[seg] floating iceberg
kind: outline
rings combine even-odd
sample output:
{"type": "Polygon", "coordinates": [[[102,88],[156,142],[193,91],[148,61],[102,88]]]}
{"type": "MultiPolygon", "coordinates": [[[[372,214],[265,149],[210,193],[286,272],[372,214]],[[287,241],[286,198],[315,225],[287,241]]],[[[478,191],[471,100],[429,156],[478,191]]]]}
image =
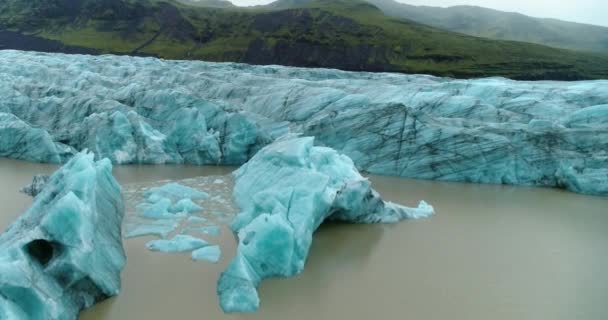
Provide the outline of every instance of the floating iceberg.
{"type": "Polygon", "coordinates": [[[264,148],[249,161],[234,173],[236,180],[234,198],[241,210],[233,222],[232,227],[238,234],[238,246],[236,256],[221,276],[218,283],[218,293],[222,309],[226,312],[249,312],[257,310],[259,303],[256,287],[265,278],[278,276],[287,277],[300,273],[303,269],[311,245],[313,232],[326,220],[331,220],[362,223],[390,223],[409,218],[422,218],[433,214],[433,208],[422,201],[418,208],[408,208],[385,201],[372,189],[368,180],[361,176],[350,159],[330,148],[313,146],[314,139],[310,137],[290,139],[283,139],[264,148]]]}
{"type": "Polygon", "coordinates": [[[187,222],[192,223],[204,223],[208,220],[206,218],[195,216],[190,216],[187,218],[187,222]]]}
{"type": "Polygon", "coordinates": [[[209,198],[208,194],[177,183],[169,183],[162,186],[153,188],[146,190],[144,194],[145,202],[139,204],[136,208],[140,216],[150,219],[176,219],[193,213],[200,212],[202,208],[191,200],[201,200],[209,198]]]}
{"type": "Polygon", "coordinates": [[[180,213],[173,213],[169,211],[172,206],[172,201],[167,198],[156,198],[154,203],[145,202],[140,204],[136,207],[138,214],[142,217],[149,219],[174,219],[179,218],[184,216],[180,213]]]}
{"type": "Polygon", "coordinates": [[[50,176],[46,175],[35,175],[33,178],[32,183],[22,188],[20,191],[21,192],[28,195],[32,197],[36,197],[42,190],[50,178],[50,176]]]}
{"type": "Polygon", "coordinates": [[[214,236],[215,237],[219,236],[220,232],[220,227],[218,226],[207,226],[203,227],[188,227],[183,230],[183,233],[196,233],[204,235],[214,236]]]}
{"type": "Polygon", "coordinates": [[[185,199],[189,199],[202,200],[209,198],[209,195],[205,193],[183,185],[176,183],[169,183],[162,186],[149,189],[150,190],[145,191],[144,195],[147,199],[162,198],[167,198],[173,201],[177,201],[185,199]]]}
{"type": "Polygon", "coordinates": [[[178,228],[179,224],[178,222],[169,220],[158,220],[160,221],[148,222],[134,225],[129,228],[125,234],[125,238],[129,239],[130,238],[155,235],[160,237],[164,239],[172,232],[178,228]]]}
{"type": "Polygon", "coordinates": [[[190,214],[202,211],[202,207],[193,202],[190,198],[186,198],[188,199],[182,199],[180,200],[170,208],[170,211],[174,213],[185,213],[190,214]]]}
{"type": "Polygon", "coordinates": [[[152,58],[104,56],[99,57],[2,51],[0,59],[0,156],[47,162],[62,162],[77,151],[86,148],[117,163],[243,164],[268,143],[287,133],[299,133],[316,137],[317,143],[335,149],[351,158],[359,170],[377,174],[450,181],[559,187],[590,194],[608,195],[608,177],[603,170],[608,167],[608,81],[554,82],[522,82],[498,78],[458,80],[419,75],[344,72],[335,70],[160,60],[152,58]]]}
{"type": "Polygon", "coordinates": [[[158,251],[168,253],[172,253],[185,252],[194,250],[210,245],[206,241],[187,235],[176,235],[175,237],[169,240],[152,240],[146,244],[147,248],[152,251],[158,251]]]}
{"type": "Polygon", "coordinates": [[[125,263],[125,256],[121,241],[121,226],[124,210],[120,187],[112,176],[112,164],[107,160],[93,162],[93,154],[79,153],[52,176],[29,210],[25,213],[0,236],[0,319],[20,320],[43,319],[77,319],[79,311],[120,292],[120,273],[125,263]]]}
{"type": "Polygon", "coordinates": [[[209,246],[198,249],[192,252],[191,256],[194,261],[206,261],[214,263],[216,263],[219,261],[221,254],[221,250],[219,246],[215,245],[216,246],[209,246]]]}

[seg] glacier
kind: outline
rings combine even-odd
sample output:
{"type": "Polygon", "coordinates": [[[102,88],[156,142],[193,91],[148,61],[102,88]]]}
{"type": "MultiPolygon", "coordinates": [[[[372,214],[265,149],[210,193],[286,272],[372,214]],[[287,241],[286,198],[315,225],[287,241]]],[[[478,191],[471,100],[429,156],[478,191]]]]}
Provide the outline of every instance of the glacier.
{"type": "Polygon", "coordinates": [[[120,187],[112,175],[112,163],[107,160],[94,161],[94,155],[90,153],[79,153],[52,175],[30,208],[0,236],[0,319],[21,320],[43,320],[47,319],[66,320],[77,319],[79,312],[108,297],[118,294],[120,287],[120,274],[126,260],[121,241],[121,225],[124,213],[124,207],[120,187]]]}
{"type": "Polygon", "coordinates": [[[587,194],[608,195],[608,81],[552,82],[526,82],[497,78],[458,80],[421,75],[346,72],[333,70],[186,61],[169,61],[152,58],[72,55],[1,51],[0,59],[0,156],[43,162],[63,162],[80,150],[87,148],[99,159],[108,158],[115,163],[136,163],[243,164],[262,148],[283,135],[296,133],[316,137],[317,144],[333,148],[350,157],[360,171],[378,174],[447,181],[556,187],[587,194]]]}
{"type": "Polygon", "coordinates": [[[276,276],[289,277],[302,272],[311,246],[313,233],[324,221],[341,221],[355,223],[394,223],[404,219],[428,217],[434,213],[433,207],[422,201],[417,208],[409,208],[393,203],[383,201],[378,193],[372,189],[369,180],[360,175],[351,159],[330,148],[314,146],[314,137],[285,137],[262,149],[248,162],[233,173],[236,181],[233,194],[234,199],[241,211],[234,219],[231,227],[238,236],[238,243],[236,255],[218,281],[218,293],[221,308],[226,312],[253,312],[259,308],[259,299],[256,288],[263,279],[276,276]]]}

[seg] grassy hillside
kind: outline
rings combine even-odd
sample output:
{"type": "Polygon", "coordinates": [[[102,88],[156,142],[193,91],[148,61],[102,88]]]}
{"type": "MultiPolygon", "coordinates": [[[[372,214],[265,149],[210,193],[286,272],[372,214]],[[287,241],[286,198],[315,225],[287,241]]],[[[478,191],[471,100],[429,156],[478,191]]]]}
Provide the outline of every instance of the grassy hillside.
{"type": "Polygon", "coordinates": [[[520,41],[546,45],[554,47],[584,51],[608,52],[608,28],[553,19],[534,18],[517,13],[505,12],[474,6],[456,6],[447,8],[424,6],[413,6],[390,0],[366,0],[377,6],[388,15],[395,17],[407,19],[431,26],[443,29],[470,35],[495,39],[520,41]]]}
{"type": "Polygon", "coordinates": [[[489,40],[443,31],[415,23],[388,17],[372,4],[353,0],[287,0],[268,6],[247,9],[232,7],[205,7],[200,2],[195,6],[171,1],[139,0],[0,0],[0,29],[24,36],[53,41],[64,46],[91,49],[98,53],[107,53],[149,55],[173,59],[197,59],[213,61],[231,61],[258,64],[279,64],[292,66],[325,67],[359,71],[389,71],[411,73],[427,73],[443,76],[462,77],[503,76],[518,79],[553,79],[566,80],[608,78],[608,57],[516,42],[489,40]]]}

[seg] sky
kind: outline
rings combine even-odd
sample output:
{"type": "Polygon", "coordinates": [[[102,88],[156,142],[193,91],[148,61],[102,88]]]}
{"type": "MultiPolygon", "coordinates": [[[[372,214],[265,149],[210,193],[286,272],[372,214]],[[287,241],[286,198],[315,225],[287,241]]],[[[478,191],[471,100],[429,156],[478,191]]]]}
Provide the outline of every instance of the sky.
{"type": "MultiPolygon", "coordinates": [[[[443,7],[457,5],[475,5],[505,11],[517,12],[536,17],[549,18],[553,18],[570,21],[608,26],[608,0],[397,0],[397,1],[415,5],[439,6],[443,7]]],[[[229,0],[236,5],[242,6],[272,3],[274,0],[229,0]]]]}

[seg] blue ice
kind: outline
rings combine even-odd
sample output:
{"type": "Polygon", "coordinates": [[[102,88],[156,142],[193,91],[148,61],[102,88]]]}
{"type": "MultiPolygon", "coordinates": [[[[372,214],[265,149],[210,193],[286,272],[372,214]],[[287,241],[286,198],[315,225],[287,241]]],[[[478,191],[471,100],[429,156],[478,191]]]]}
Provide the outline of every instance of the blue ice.
{"type": "Polygon", "coordinates": [[[191,256],[194,261],[206,261],[214,263],[216,263],[219,261],[221,254],[221,250],[219,246],[215,245],[213,246],[209,246],[198,249],[192,252],[191,256]]]}
{"type": "Polygon", "coordinates": [[[232,222],[232,229],[238,234],[238,245],[236,255],[218,281],[218,292],[221,308],[226,312],[251,312],[258,309],[259,299],[256,288],[263,279],[270,277],[290,277],[302,272],[308,255],[314,231],[326,220],[344,221],[351,223],[394,223],[402,220],[428,217],[434,213],[433,207],[422,201],[417,208],[410,208],[382,200],[379,194],[371,188],[370,182],[359,174],[351,159],[330,148],[314,146],[314,137],[284,138],[262,149],[251,160],[234,172],[235,181],[234,198],[241,211],[232,222]]]}
{"type": "Polygon", "coordinates": [[[187,235],[182,235],[180,234],[168,240],[155,240],[149,241],[146,245],[149,250],[170,253],[185,252],[194,250],[209,245],[209,243],[201,239],[197,238],[187,235]]]}
{"type": "Polygon", "coordinates": [[[193,202],[190,198],[185,198],[187,199],[182,199],[180,200],[169,208],[169,211],[173,213],[186,213],[190,214],[195,213],[202,211],[202,207],[193,202]]]}
{"type": "Polygon", "coordinates": [[[165,199],[169,199],[175,202],[184,199],[203,200],[209,198],[209,195],[204,192],[197,190],[187,186],[172,182],[159,187],[150,188],[144,192],[144,196],[148,199],[153,199],[150,201],[156,202],[154,199],[156,198],[165,199]]]}
{"type": "Polygon", "coordinates": [[[169,220],[161,221],[148,222],[141,224],[137,224],[130,227],[125,234],[125,238],[132,238],[145,236],[149,236],[153,235],[158,236],[164,239],[172,232],[176,230],[180,223],[173,221],[169,220]]]}
{"type": "Polygon", "coordinates": [[[79,312],[108,297],[118,294],[120,290],[120,273],[126,262],[121,240],[121,226],[124,210],[121,188],[113,177],[111,162],[107,159],[95,162],[93,153],[79,153],[53,174],[30,208],[0,236],[0,319],[15,320],[46,319],[77,319],[79,312]]]}
{"type": "Polygon", "coordinates": [[[608,81],[529,82],[495,78],[460,80],[428,76],[381,73],[373,74],[321,69],[306,69],[275,66],[258,66],[111,56],[96,57],[9,51],[0,51],[0,156],[43,162],[64,162],[79,150],[94,150],[97,158],[107,158],[116,163],[137,163],[243,164],[262,148],[283,135],[293,133],[315,136],[319,144],[330,147],[350,157],[359,170],[377,174],[446,181],[557,187],[588,194],[608,195],[607,155],[608,141],[608,81]]]}
{"type": "Polygon", "coordinates": [[[196,233],[206,235],[215,236],[213,237],[219,236],[220,232],[220,227],[218,226],[207,226],[203,227],[188,227],[184,229],[183,233],[196,233]]]}
{"type": "Polygon", "coordinates": [[[206,218],[195,216],[189,216],[187,219],[188,222],[191,223],[204,223],[208,220],[206,218]]]}
{"type": "Polygon", "coordinates": [[[161,186],[148,189],[144,193],[145,201],[136,206],[138,214],[142,217],[150,219],[172,219],[181,218],[190,214],[202,211],[202,208],[192,200],[202,200],[206,199],[210,196],[204,192],[173,182],[161,186]]]}

